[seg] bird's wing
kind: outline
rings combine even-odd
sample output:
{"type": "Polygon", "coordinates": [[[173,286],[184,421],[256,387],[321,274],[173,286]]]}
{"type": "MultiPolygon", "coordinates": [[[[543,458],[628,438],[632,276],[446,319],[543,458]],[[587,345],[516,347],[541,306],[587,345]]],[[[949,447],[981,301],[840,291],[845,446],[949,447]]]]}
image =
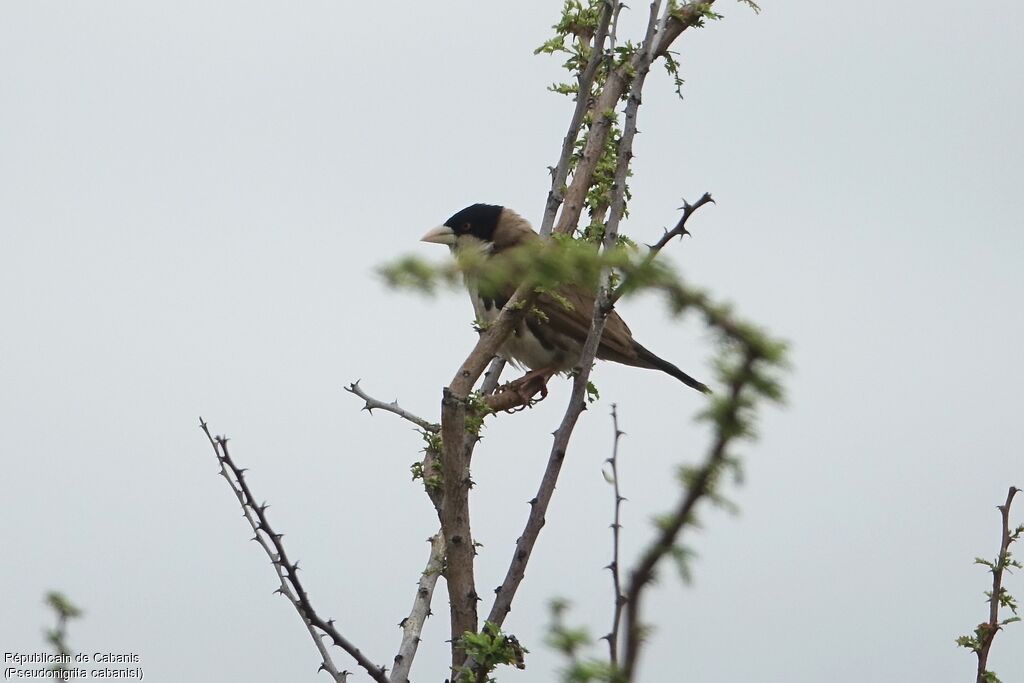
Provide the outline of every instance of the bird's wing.
{"type": "MultiPolygon", "coordinates": [[[[537,298],[536,306],[544,315],[553,331],[566,336],[583,345],[590,329],[595,299],[593,294],[572,286],[561,286],[550,292],[543,293],[537,298]]],[[[648,366],[638,356],[632,337],[631,331],[619,315],[613,310],[607,317],[597,354],[598,358],[626,364],[648,366]]]]}

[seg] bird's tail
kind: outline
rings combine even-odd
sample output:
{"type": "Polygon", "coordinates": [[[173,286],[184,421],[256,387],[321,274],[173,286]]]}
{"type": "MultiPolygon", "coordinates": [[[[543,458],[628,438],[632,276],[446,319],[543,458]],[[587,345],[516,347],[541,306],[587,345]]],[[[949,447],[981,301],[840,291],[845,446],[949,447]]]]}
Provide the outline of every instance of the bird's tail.
{"type": "Polygon", "coordinates": [[[671,375],[690,387],[707,394],[711,393],[711,389],[704,384],[687,374],[671,363],[659,357],[638,343],[634,342],[634,347],[636,351],[638,358],[642,363],[644,367],[661,370],[671,375]]]}

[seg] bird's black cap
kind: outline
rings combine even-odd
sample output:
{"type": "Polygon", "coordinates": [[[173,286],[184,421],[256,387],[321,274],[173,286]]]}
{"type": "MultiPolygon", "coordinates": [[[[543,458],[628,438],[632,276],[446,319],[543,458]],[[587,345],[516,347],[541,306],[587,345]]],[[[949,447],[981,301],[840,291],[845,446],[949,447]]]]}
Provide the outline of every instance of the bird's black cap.
{"type": "Polygon", "coordinates": [[[504,206],[479,203],[466,207],[453,215],[443,224],[453,230],[457,236],[470,234],[479,239],[488,242],[492,241],[494,231],[504,206]]]}

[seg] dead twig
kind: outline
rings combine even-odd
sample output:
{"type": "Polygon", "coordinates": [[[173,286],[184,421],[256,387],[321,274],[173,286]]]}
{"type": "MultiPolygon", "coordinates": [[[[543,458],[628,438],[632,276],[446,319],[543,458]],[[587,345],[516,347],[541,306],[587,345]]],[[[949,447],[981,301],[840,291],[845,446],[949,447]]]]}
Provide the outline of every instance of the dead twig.
{"type": "Polygon", "coordinates": [[[360,386],[360,379],[343,388],[348,392],[353,394],[364,400],[364,405],[362,409],[372,414],[373,409],[378,409],[392,413],[414,424],[425,431],[436,433],[440,431],[440,425],[431,422],[407,411],[399,406],[397,399],[390,403],[381,401],[372,397],[365,393],[360,386]]]}
{"type": "Polygon", "coordinates": [[[257,504],[245,479],[245,470],[236,466],[229,454],[226,437],[212,435],[206,422],[200,417],[200,426],[210,442],[221,469],[220,473],[228,483],[254,533],[253,539],[261,546],[270,559],[280,581],[280,586],[275,592],[284,595],[293,605],[305,624],[322,658],[320,669],[325,671],[338,683],[346,683],[349,671],[339,671],[323,641],[324,637],[330,638],[332,642],[350,655],[377,683],[390,683],[384,667],[373,664],[363,653],[337,630],[332,619],[324,620],[315,611],[298,576],[298,562],[289,560],[281,540],[283,535],[274,532],[268,521],[266,513],[267,503],[257,504]]]}
{"type": "Polygon", "coordinates": [[[620,563],[621,503],[626,500],[621,494],[619,485],[618,460],[618,448],[621,437],[626,434],[619,429],[616,404],[612,404],[611,414],[613,423],[614,435],[612,454],[606,461],[610,468],[610,481],[613,487],[614,496],[613,521],[611,525],[613,541],[612,546],[612,559],[607,568],[611,571],[614,595],[614,606],[612,624],[609,634],[605,636],[609,646],[609,660],[613,667],[618,666],[618,647],[620,627],[625,599],[622,593],[620,563]]]}
{"type": "MultiPolygon", "coordinates": [[[[709,192],[705,192],[696,203],[691,204],[684,199],[683,213],[673,230],[666,231],[659,241],[651,246],[640,267],[641,271],[645,265],[649,265],[666,245],[673,239],[677,237],[681,238],[685,235],[691,234],[686,227],[687,221],[697,210],[709,203],[715,203],[709,192]]],[[[629,289],[632,285],[627,277],[612,293],[609,298],[609,307],[613,306],[629,289]]]]}

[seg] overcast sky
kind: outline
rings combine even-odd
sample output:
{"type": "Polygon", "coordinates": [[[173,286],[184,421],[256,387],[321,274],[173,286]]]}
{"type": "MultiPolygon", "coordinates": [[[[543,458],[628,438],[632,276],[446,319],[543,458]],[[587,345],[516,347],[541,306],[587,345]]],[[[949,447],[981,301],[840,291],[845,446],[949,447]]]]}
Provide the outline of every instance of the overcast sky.
{"type": "MultiPolygon", "coordinates": [[[[562,3],[398,2],[33,2],[0,3],[0,539],[0,651],[43,650],[44,591],[59,588],[87,611],[69,635],[75,650],[138,653],[148,681],[323,681],[316,652],[244,522],[197,425],[200,414],[225,434],[303,571],[313,602],[373,659],[390,665],[437,522],[432,506],[408,474],[421,442],[410,426],[387,414],[368,416],[342,386],[359,378],[368,392],[436,420],[441,389],[474,343],[468,299],[454,290],[434,299],[383,289],[374,266],[408,252],[444,260],[445,250],[416,241],[423,232],[473,201],[502,203],[538,223],[572,102],[544,89],[560,78],[559,59],[531,54],[549,34],[562,3]]],[[[692,587],[665,571],[646,615],[657,624],[643,667],[644,680],[834,682],[973,681],[975,658],[953,642],[985,618],[986,572],[971,562],[998,550],[998,504],[1011,484],[1024,486],[1021,444],[1024,228],[1021,221],[1024,6],[1005,0],[970,6],[949,0],[864,3],[765,0],[763,14],[720,0],[725,19],[679,40],[684,102],[661,71],[650,79],[641,114],[628,234],[650,242],[675,220],[680,202],[710,190],[718,201],[692,219],[693,238],[664,252],[692,280],[793,344],[788,407],[763,414],[760,442],[744,447],[747,480],[730,491],[740,514],[705,509],[703,529],[687,539],[699,555],[692,587]]],[[[535,556],[507,625],[531,651],[526,672],[502,672],[501,681],[547,681],[560,661],[541,641],[552,596],[574,602],[569,618],[598,637],[608,630],[611,492],[600,473],[611,446],[610,403],[620,405],[626,554],[632,557],[651,534],[650,518],[677,496],[673,468],[702,454],[708,433],[691,421],[704,399],[664,374],[601,364],[594,375],[603,398],[582,420],[535,556]]],[[[499,584],[535,491],[569,385],[555,380],[550,397],[534,410],[491,420],[474,463],[473,509],[481,592],[499,584]]],[[[619,308],[641,342],[701,379],[711,379],[709,341],[696,324],[674,322],[651,296],[622,302],[619,308]]],[[[412,680],[441,681],[446,663],[446,616],[429,622],[412,680]]],[[[1024,625],[999,635],[990,664],[1007,682],[1024,680],[1024,625]]],[[[639,2],[625,25],[635,30],[644,19],[639,2]]],[[[1014,575],[1007,587],[1024,598],[1024,578],[1014,575]]],[[[446,595],[439,589],[434,612],[446,614],[446,595]]]]}

